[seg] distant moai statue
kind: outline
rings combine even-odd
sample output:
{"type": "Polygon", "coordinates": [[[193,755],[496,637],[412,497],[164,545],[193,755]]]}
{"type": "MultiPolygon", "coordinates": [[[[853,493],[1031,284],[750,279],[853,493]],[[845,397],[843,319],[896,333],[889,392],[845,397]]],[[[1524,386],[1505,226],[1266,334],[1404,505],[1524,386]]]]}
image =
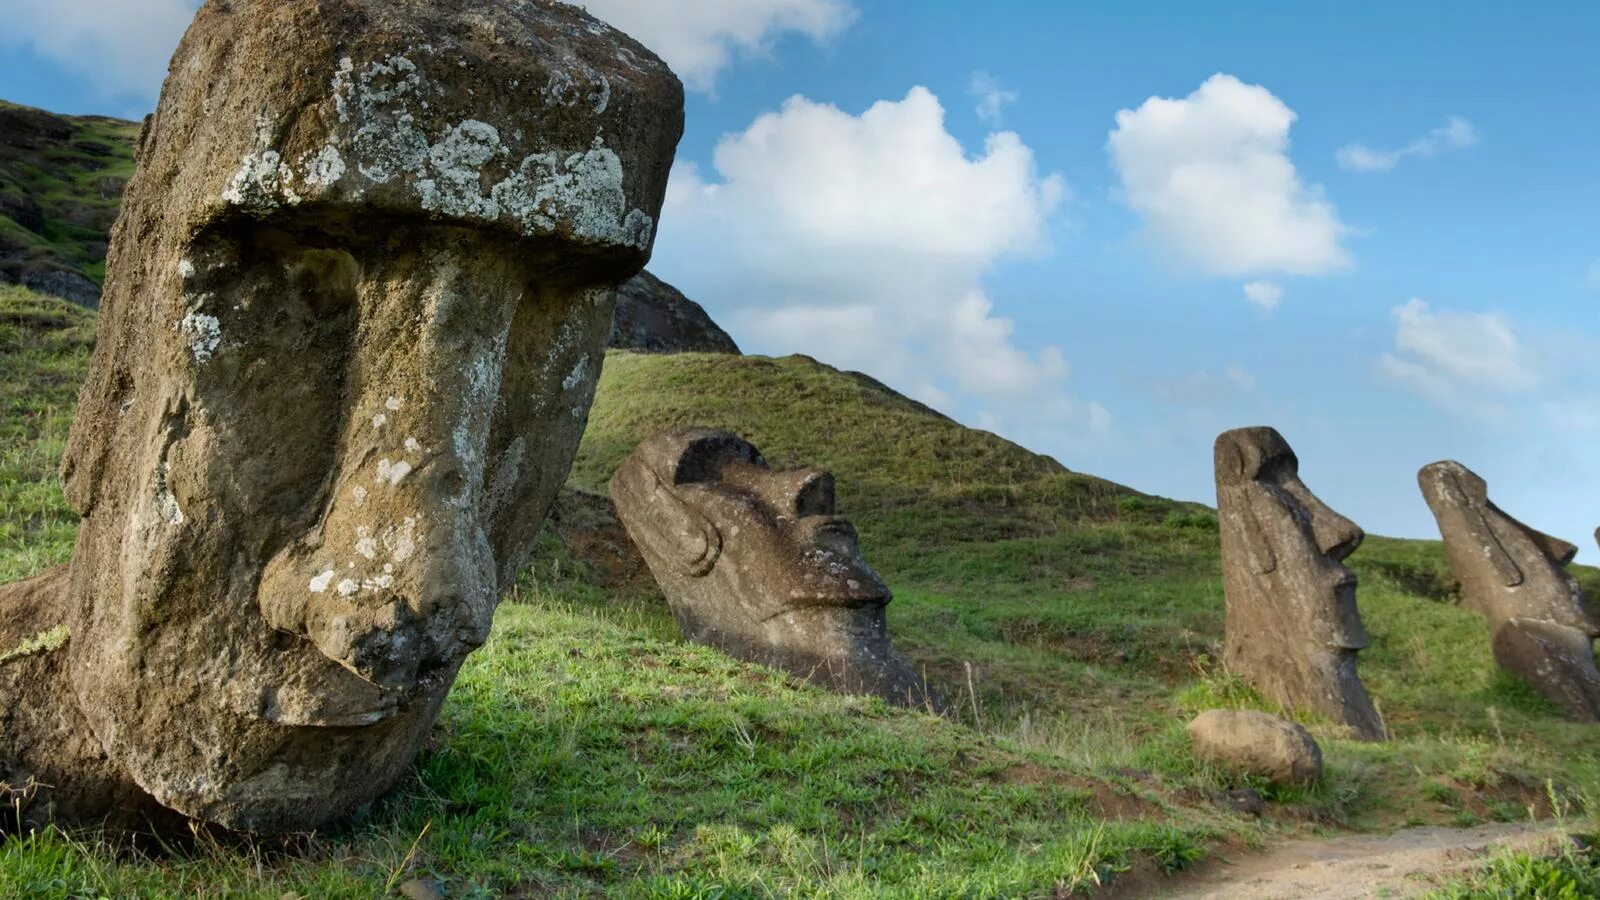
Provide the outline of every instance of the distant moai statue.
{"type": "Polygon", "coordinates": [[[748,661],[770,665],[841,692],[875,694],[902,706],[942,709],[943,704],[892,645],[887,630],[885,608],[892,594],[860,554],[855,529],[835,512],[834,477],[815,468],[781,472],[770,469],[754,446],[732,433],[699,427],[666,431],[642,443],[613,476],[609,488],[619,516],[665,594],[685,637],[748,661]]]}
{"type": "Polygon", "coordinates": [[[1385,725],[1357,674],[1357,653],[1370,644],[1356,603],[1356,575],[1341,562],[1364,540],[1363,530],[1319,501],[1299,478],[1297,457],[1282,436],[1270,427],[1229,430],[1218,437],[1214,450],[1226,609],[1224,666],[1271,700],[1289,709],[1314,711],[1346,726],[1364,740],[1384,740],[1385,725]]]}
{"type": "Polygon", "coordinates": [[[63,462],[64,493],[82,519],[71,567],[0,591],[0,782],[29,789],[24,818],[143,827],[182,817],[245,832],[305,832],[352,814],[407,774],[466,656],[487,639],[496,605],[530,555],[544,517],[576,454],[611,328],[615,289],[647,262],[683,117],[681,84],[646,48],[573,6],[548,0],[210,0],[178,47],[157,111],[140,136],[135,173],[112,242],[100,335],[63,462]]]}
{"type": "Polygon", "coordinates": [[[1421,468],[1418,479],[1423,494],[1436,519],[1452,571],[1460,583],[1463,605],[1482,614],[1489,625],[1496,663],[1560,706],[1571,719],[1600,722],[1600,672],[1596,666],[1592,640],[1600,634],[1600,622],[1567,567],[1577,553],[1576,546],[1527,526],[1498,508],[1488,497],[1485,480],[1457,461],[1440,461],[1421,468]]]}

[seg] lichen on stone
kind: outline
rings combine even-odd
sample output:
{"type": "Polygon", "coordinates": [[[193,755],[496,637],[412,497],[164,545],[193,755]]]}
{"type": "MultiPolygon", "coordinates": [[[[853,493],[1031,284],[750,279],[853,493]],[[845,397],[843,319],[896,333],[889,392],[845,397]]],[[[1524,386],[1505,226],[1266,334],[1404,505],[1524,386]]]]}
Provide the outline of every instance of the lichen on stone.
{"type": "Polygon", "coordinates": [[[64,647],[70,638],[70,632],[68,626],[60,625],[27,638],[15,648],[0,653],[0,667],[20,659],[44,653],[54,652],[64,647]]]}

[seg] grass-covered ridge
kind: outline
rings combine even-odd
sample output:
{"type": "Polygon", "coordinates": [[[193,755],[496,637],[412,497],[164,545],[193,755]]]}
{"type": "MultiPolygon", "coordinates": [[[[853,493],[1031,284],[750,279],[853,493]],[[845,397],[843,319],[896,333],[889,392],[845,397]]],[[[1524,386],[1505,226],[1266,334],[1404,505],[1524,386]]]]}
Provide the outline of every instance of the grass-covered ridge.
{"type": "Polygon", "coordinates": [[[107,235],[119,209],[123,189],[133,170],[133,149],[139,130],[138,123],[103,117],[68,117],[0,101],[0,272],[15,282],[25,272],[60,270],[76,273],[95,283],[103,282],[107,235]]]}
{"type": "MultiPolygon", "coordinates": [[[[267,847],[200,849],[156,862],[114,856],[86,837],[51,834],[0,844],[0,897],[154,894],[198,896],[373,896],[417,875],[440,879],[451,896],[766,897],[770,896],[1051,897],[1120,877],[1158,878],[1205,855],[1215,842],[1249,843],[1308,828],[1475,822],[1547,813],[1553,796],[1567,814],[1581,814],[1600,784],[1590,728],[1566,723],[1538,699],[1495,673],[1481,621],[1446,602],[1452,589],[1437,544],[1374,539],[1352,559],[1363,578],[1360,603],[1376,644],[1362,656],[1362,672],[1397,735],[1389,745],[1358,745],[1313,722],[1330,766],[1327,783],[1313,790],[1271,791],[1265,820],[1228,812],[1213,801],[1231,782],[1191,759],[1181,723],[1213,705],[1261,705],[1213,664],[1223,619],[1214,514],[1075,473],[993,436],[962,428],[868,380],[801,359],[611,354],[572,483],[596,492],[638,440],[664,426],[692,423],[733,428],[760,446],[774,466],[819,465],[837,474],[841,510],[859,525],[866,554],[897,592],[889,617],[897,642],[960,707],[959,723],[793,686],[774,674],[677,641],[669,616],[650,592],[601,589],[553,535],[499,616],[491,644],[470,659],[414,779],[344,832],[297,843],[286,855],[267,847]]],[[[10,354],[0,324],[0,429],[7,451],[0,464],[0,579],[21,576],[67,556],[73,525],[52,485],[93,321],[64,304],[10,292],[0,310],[22,323],[10,354]]]]}

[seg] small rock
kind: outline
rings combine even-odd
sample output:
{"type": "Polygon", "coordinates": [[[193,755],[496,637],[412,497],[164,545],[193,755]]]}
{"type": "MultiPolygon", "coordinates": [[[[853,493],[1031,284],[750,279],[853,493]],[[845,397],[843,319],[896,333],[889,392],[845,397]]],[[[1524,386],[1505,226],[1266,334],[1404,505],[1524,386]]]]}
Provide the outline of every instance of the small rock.
{"type": "Polygon", "coordinates": [[[439,882],[427,879],[413,879],[402,884],[399,889],[400,894],[408,900],[445,900],[445,894],[439,882]]]}
{"type": "Polygon", "coordinates": [[[1224,791],[1218,798],[1219,804],[1235,811],[1249,815],[1260,816],[1265,812],[1265,800],[1257,790],[1245,788],[1224,791]]]}
{"type": "Polygon", "coordinates": [[[1246,710],[1212,710],[1201,714],[1187,726],[1196,757],[1244,775],[1262,777],[1276,784],[1308,784],[1320,779],[1323,767],[1321,750],[1309,733],[1299,725],[1265,713],[1246,710]]]}

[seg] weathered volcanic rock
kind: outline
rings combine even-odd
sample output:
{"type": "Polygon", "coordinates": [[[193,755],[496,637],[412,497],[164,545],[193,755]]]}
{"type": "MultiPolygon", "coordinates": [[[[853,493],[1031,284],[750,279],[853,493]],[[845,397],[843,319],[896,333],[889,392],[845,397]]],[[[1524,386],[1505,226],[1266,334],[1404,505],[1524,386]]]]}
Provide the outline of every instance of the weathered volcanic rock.
{"type": "Polygon", "coordinates": [[[1499,665],[1562,707],[1570,717],[1584,721],[1600,721],[1600,672],[1596,666],[1592,642],[1600,633],[1600,622],[1567,567],[1577,552],[1576,546],[1533,529],[1500,510],[1488,499],[1486,481],[1458,462],[1444,461],[1425,466],[1419,473],[1419,485],[1439,527],[1453,574],[1460,581],[1463,604],[1483,615],[1489,624],[1494,655],[1499,665]]]}
{"type": "Polygon", "coordinates": [[[861,556],[853,526],[836,514],[833,476],[811,468],[781,473],[769,469],[756,447],[728,432],[689,427],[665,432],[641,444],[611,479],[610,490],[617,512],[662,589],[685,637],[742,659],[771,666],[845,693],[869,693],[914,708],[941,708],[943,704],[893,647],[887,632],[885,608],[892,594],[861,556]]]}
{"type": "Polygon", "coordinates": [[[74,802],[73,784],[104,772],[48,759],[25,714],[0,731],[0,781],[53,766],[55,817],[68,822],[128,814],[130,792],[194,819],[258,833],[309,830],[348,814],[388,789],[407,771],[465,656],[486,639],[497,601],[527,557],[579,443],[610,328],[615,288],[646,263],[683,114],[678,80],[647,50],[572,6],[540,0],[215,0],[204,5],[177,52],[113,237],[101,333],[62,466],[67,499],[84,520],[67,580],[1,597],[0,653],[29,642],[36,627],[66,628],[66,646],[23,657],[35,673],[22,703],[69,696],[83,722],[64,726],[84,748],[96,743],[106,759],[104,802],[74,802]]]}
{"type": "Polygon", "coordinates": [[[609,344],[610,348],[652,353],[673,353],[690,352],[739,354],[739,349],[731,337],[713,321],[700,305],[648,272],[642,272],[619,289],[614,328],[609,344]]]}
{"type": "Polygon", "coordinates": [[[1226,611],[1224,666],[1285,709],[1316,711],[1347,726],[1365,740],[1382,740],[1384,725],[1357,673],[1357,653],[1369,643],[1356,603],[1356,577],[1342,562],[1365,538],[1360,528],[1322,503],[1298,477],[1298,460],[1283,437],[1272,428],[1246,428],[1223,433],[1215,443],[1215,465],[1226,611]]]}
{"type": "Polygon", "coordinates": [[[1210,710],[1197,717],[1187,727],[1196,757],[1238,774],[1263,778],[1275,784],[1310,784],[1322,778],[1323,762],[1320,747],[1302,726],[1262,712],[1247,710],[1210,710]]]}

